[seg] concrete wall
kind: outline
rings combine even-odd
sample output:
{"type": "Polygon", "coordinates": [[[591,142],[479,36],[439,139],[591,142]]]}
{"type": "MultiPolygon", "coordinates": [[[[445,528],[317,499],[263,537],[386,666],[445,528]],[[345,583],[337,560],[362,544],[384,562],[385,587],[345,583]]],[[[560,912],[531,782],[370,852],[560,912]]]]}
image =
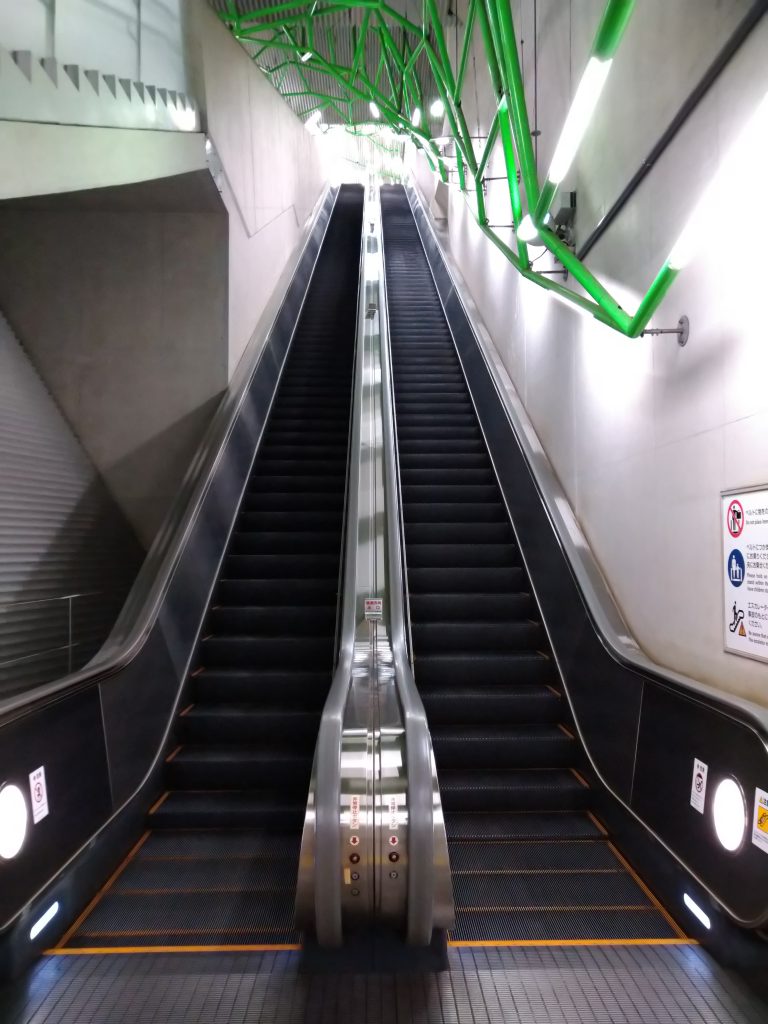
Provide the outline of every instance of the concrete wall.
{"type": "Polygon", "coordinates": [[[204,171],[128,186],[0,203],[0,304],[65,415],[142,541],[148,547],[176,494],[187,467],[227,381],[227,215],[209,173],[204,171]]]}
{"type": "Polygon", "coordinates": [[[136,539],[30,361],[0,313],[0,696],[9,695],[83,666],[103,643],[140,565],[143,553],[136,539]]]}
{"type": "Polygon", "coordinates": [[[0,200],[29,196],[71,192],[139,182],[172,176],[206,168],[204,137],[199,133],[139,131],[66,125],[39,124],[20,121],[0,121],[0,200]]]}
{"type": "Polygon", "coordinates": [[[193,92],[204,112],[205,128],[224,168],[220,180],[222,196],[229,212],[229,371],[233,372],[266,309],[283,270],[301,238],[303,226],[322,191],[326,176],[317,140],[307,130],[203,0],[190,0],[188,11],[188,49],[193,92]]]}
{"type": "Polygon", "coordinates": [[[76,64],[137,81],[186,92],[187,86],[182,27],[184,0],[41,0],[0,0],[0,46],[10,50],[29,50],[37,57],[53,57],[62,64],[76,64]]]}
{"type": "MultiPolygon", "coordinates": [[[[662,664],[768,705],[768,667],[723,652],[719,492],[724,489],[768,483],[768,333],[765,328],[760,231],[753,231],[761,190],[744,167],[744,179],[733,183],[734,210],[722,210],[726,238],[715,237],[680,276],[654,320],[655,326],[673,326],[682,312],[691,318],[691,340],[683,350],[669,337],[629,340],[568,309],[520,278],[477,229],[465,199],[453,188],[447,202],[450,247],[632,631],[648,653],[662,664]],[[735,210],[745,195],[754,197],[736,228],[735,210]]],[[[596,117],[566,184],[578,190],[577,243],[583,241],[622,188],[749,5],[745,0],[645,0],[637,6],[596,117]]],[[[768,19],[764,19],[587,261],[631,310],[670,250],[688,214],[743,123],[768,90],[768,19]]],[[[537,0],[539,177],[543,180],[603,5],[595,0],[537,0]]],[[[469,71],[464,107],[475,134],[486,132],[493,101],[479,48],[469,71]]],[[[533,107],[533,1],[520,0],[512,5],[523,53],[529,108],[533,107]]],[[[501,191],[490,186],[489,209],[492,223],[508,221],[501,191]]],[[[429,199],[434,197],[434,180],[421,165],[417,175],[429,199]]],[[[488,174],[503,173],[498,152],[488,174]]]]}

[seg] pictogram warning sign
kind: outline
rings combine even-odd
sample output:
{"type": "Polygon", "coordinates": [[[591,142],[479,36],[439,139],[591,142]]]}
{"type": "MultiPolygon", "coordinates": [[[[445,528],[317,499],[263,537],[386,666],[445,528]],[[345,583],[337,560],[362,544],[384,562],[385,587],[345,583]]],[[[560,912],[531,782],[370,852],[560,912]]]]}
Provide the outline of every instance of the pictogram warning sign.
{"type": "Polygon", "coordinates": [[[768,487],[721,495],[721,515],[724,648],[728,652],[768,662],[768,487]]]}
{"type": "Polygon", "coordinates": [[[34,825],[43,820],[49,813],[49,809],[44,765],[29,774],[30,791],[34,825]]]}

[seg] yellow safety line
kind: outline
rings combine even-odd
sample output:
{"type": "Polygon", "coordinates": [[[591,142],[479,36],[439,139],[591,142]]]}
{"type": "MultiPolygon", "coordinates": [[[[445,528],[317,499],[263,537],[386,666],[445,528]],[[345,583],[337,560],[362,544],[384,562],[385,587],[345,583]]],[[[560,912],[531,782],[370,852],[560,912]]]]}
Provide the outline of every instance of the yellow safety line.
{"type": "Polygon", "coordinates": [[[151,834],[147,830],[125,857],[118,867],[99,890],[60,941],[61,946],[65,945],[75,933],[103,896],[110,888],[151,834]]]}
{"type": "Polygon", "coordinates": [[[524,947],[528,946],[543,947],[572,946],[615,946],[648,945],[660,946],[667,945],[698,945],[698,941],[690,939],[665,938],[663,939],[579,939],[543,940],[449,940],[448,945],[452,947],[524,947]]]}
{"type": "Polygon", "coordinates": [[[149,811],[149,815],[154,814],[162,805],[169,796],[171,791],[166,791],[152,806],[149,811]]]}
{"type": "Polygon", "coordinates": [[[258,952],[281,951],[298,951],[302,949],[301,944],[234,944],[229,945],[144,946],[63,948],[57,947],[45,951],[45,955],[58,956],[133,954],[184,953],[213,952],[258,952]]]}
{"type": "Polygon", "coordinates": [[[672,917],[637,873],[632,866],[622,855],[612,842],[608,842],[608,846],[614,855],[638,885],[654,906],[661,914],[676,934],[682,939],[688,938],[672,917]]]}

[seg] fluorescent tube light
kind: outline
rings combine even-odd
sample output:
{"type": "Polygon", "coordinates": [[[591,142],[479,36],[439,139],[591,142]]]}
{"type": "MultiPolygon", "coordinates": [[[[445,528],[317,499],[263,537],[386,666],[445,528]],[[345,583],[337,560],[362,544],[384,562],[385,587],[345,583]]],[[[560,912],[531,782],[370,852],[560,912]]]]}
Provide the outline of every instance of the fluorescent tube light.
{"type": "Polygon", "coordinates": [[[375,102],[371,101],[369,104],[370,113],[374,118],[378,119],[382,116],[379,108],[375,102]]]}
{"type": "Polygon", "coordinates": [[[419,128],[421,121],[421,111],[419,107],[416,107],[413,112],[411,119],[411,122],[414,127],[419,128]]]}
{"type": "Polygon", "coordinates": [[[691,912],[707,929],[711,929],[711,921],[709,917],[693,900],[687,893],[684,893],[683,898],[684,904],[691,912]]]}
{"type": "Polygon", "coordinates": [[[547,179],[555,185],[560,184],[568,172],[591,119],[607,78],[613,59],[604,61],[592,56],[588,63],[571,105],[553,156],[547,179]]]}
{"type": "Polygon", "coordinates": [[[60,906],[58,901],[55,901],[35,923],[32,927],[29,934],[30,940],[34,940],[43,930],[57,914],[60,906]]]}
{"type": "Polygon", "coordinates": [[[443,117],[445,108],[442,100],[439,98],[433,101],[429,109],[430,115],[435,118],[439,118],[443,117]]]}

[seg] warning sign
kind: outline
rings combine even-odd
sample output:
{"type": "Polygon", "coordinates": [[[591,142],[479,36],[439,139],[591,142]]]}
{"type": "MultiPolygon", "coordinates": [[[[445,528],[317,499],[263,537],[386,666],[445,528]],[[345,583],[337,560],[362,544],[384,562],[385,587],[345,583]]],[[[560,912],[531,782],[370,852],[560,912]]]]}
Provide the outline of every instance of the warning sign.
{"type": "Polygon", "coordinates": [[[724,645],[727,652],[768,661],[768,487],[722,496],[722,575],[724,594],[724,645]]]}
{"type": "Polygon", "coordinates": [[[383,599],[379,598],[369,598],[365,600],[365,618],[369,621],[381,621],[383,614],[383,599]]]}
{"type": "Polygon", "coordinates": [[[44,765],[29,774],[30,791],[34,825],[42,820],[49,814],[49,810],[44,765]]]}
{"type": "Polygon", "coordinates": [[[752,839],[753,844],[757,846],[768,854],[768,792],[762,790],[757,788],[755,792],[755,804],[753,820],[752,839]]]}
{"type": "Polygon", "coordinates": [[[700,813],[704,813],[705,806],[708,766],[703,762],[698,759],[694,759],[690,801],[691,806],[700,813]]]}

